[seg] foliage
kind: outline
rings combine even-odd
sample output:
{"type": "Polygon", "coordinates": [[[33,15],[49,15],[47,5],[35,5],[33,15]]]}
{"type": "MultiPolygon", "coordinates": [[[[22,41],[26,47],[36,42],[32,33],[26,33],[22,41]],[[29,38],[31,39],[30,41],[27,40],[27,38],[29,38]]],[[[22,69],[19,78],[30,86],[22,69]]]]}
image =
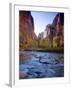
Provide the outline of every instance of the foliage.
{"type": "Polygon", "coordinates": [[[47,48],[48,46],[48,39],[42,39],[41,41],[40,39],[39,46],[41,48],[47,48]]]}

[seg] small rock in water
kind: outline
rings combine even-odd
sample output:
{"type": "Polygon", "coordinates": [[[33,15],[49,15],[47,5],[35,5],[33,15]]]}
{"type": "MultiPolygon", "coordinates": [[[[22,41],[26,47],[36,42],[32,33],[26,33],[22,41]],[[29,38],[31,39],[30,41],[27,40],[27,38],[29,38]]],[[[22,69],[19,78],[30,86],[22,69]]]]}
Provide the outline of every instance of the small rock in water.
{"type": "Polygon", "coordinates": [[[24,79],[28,77],[28,74],[27,74],[23,72],[19,72],[19,79],[24,79]]]}

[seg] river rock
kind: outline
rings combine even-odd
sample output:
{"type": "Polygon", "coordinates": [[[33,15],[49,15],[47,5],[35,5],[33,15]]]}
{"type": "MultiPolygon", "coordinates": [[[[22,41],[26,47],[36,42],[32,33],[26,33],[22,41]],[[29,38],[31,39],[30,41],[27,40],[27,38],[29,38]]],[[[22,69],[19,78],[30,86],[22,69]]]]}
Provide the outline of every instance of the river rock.
{"type": "Polygon", "coordinates": [[[20,71],[19,74],[19,79],[24,79],[28,77],[28,74],[20,71]]]}

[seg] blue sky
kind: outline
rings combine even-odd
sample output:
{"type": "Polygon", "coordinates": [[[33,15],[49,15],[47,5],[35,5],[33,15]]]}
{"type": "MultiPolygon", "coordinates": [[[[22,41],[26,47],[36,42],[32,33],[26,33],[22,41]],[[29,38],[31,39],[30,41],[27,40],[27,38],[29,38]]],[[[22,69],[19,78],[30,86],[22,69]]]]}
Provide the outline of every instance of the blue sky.
{"type": "Polygon", "coordinates": [[[35,11],[31,12],[32,15],[34,19],[34,32],[36,33],[37,37],[39,33],[44,31],[46,27],[47,24],[51,24],[52,23],[55,16],[56,16],[57,12],[36,12],[38,11],[34,12],[35,11]]]}

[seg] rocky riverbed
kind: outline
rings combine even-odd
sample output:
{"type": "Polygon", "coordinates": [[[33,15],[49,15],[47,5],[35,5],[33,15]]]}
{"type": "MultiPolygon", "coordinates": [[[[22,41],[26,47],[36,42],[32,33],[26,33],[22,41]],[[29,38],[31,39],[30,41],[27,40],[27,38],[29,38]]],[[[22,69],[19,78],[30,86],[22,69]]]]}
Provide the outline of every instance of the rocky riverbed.
{"type": "Polygon", "coordinates": [[[25,52],[20,52],[20,56],[19,60],[20,58],[19,71],[19,78],[22,79],[38,78],[43,78],[58,77],[64,77],[64,55],[60,53],[53,53],[45,52],[47,53],[43,52],[33,52],[23,51],[25,52]]]}

